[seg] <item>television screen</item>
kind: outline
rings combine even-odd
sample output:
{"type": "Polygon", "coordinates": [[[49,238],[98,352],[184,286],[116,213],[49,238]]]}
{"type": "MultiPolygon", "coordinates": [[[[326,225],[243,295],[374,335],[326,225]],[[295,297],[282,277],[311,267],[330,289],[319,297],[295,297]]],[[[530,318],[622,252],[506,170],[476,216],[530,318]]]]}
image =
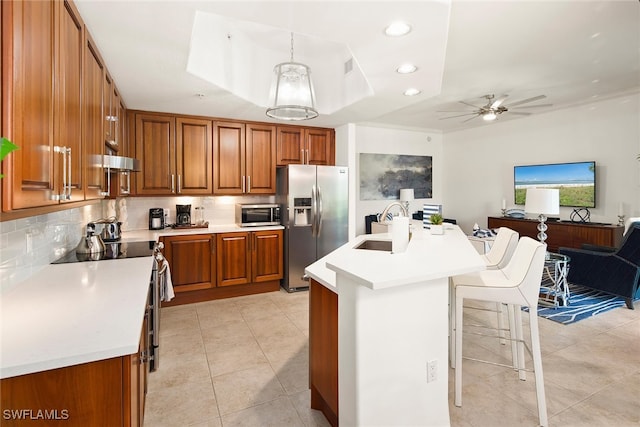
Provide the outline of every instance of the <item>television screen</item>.
{"type": "Polygon", "coordinates": [[[514,166],[515,204],[524,206],[527,188],[559,188],[560,206],[571,207],[594,208],[596,197],[596,168],[595,161],[537,165],[514,166]]]}

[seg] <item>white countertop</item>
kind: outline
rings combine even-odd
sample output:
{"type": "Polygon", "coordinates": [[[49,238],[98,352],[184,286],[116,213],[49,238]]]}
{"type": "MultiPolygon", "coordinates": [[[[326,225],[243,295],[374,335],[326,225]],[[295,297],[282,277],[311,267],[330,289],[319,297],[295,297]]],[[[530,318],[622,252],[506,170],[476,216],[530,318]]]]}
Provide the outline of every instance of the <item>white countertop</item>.
{"type": "Polygon", "coordinates": [[[160,230],[150,230],[144,229],[138,230],[124,231],[122,234],[122,241],[140,241],[149,240],[158,241],[159,237],[166,236],[182,235],[205,234],[210,234],[232,232],[257,231],[280,229],[285,228],[281,226],[247,227],[241,227],[235,224],[226,224],[224,225],[211,225],[207,228],[185,228],[179,229],[167,228],[160,230]]]}
{"type": "Polygon", "coordinates": [[[384,251],[353,249],[364,240],[391,240],[391,233],[360,235],[306,268],[305,273],[336,293],[336,270],[346,275],[371,289],[381,289],[477,271],[484,269],[484,263],[478,253],[469,242],[467,237],[457,225],[445,224],[445,235],[432,235],[428,229],[415,228],[406,252],[395,254],[384,251]]]}
{"type": "Polygon", "coordinates": [[[49,265],[28,279],[0,295],[0,378],[5,378],[137,353],[146,304],[153,258],[146,257],[65,264],[49,265]]]}

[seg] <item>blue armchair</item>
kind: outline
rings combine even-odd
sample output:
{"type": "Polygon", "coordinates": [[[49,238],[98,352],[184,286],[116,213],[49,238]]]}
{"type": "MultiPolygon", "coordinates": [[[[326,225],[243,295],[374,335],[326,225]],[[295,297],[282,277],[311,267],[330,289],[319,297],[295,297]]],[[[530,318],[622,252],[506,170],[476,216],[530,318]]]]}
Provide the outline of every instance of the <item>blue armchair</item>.
{"type": "Polygon", "coordinates": [[[571,257],[568,279],[569,283],[580,285],[623,297],[629,309],[633,309],[633,301],[640,297],[639,283],[640,279],[640,223],[634,223],[625,234],[624,239],[619,249],[614,252],[604,252],[582,249],[560,247],[558,252],[571,257]]]}

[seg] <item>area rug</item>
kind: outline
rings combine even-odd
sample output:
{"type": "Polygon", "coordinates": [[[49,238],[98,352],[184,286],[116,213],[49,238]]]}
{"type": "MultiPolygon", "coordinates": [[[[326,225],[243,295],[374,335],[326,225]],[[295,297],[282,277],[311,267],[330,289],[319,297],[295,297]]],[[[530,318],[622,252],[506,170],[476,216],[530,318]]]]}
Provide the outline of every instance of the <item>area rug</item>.
{"type": "Polygon", "coordinates": [[[538,306],[538,315],[547,319],[564,324],[570,324],[599,314],[616,308],[625,306],[625,302],[623,298],[577,285],[569,284],[570,296],[568,306],[552,307],[538,306]]]}

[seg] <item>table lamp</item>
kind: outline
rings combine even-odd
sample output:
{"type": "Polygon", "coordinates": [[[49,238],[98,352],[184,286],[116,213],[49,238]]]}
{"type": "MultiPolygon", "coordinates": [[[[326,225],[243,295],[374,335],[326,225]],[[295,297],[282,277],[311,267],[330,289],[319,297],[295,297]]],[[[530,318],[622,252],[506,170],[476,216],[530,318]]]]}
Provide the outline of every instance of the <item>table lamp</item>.
{"type": "Polygon", "coordinates": [[[403,204],[407,212],[408,214],[409,212],[409,206],[410,202],[414,200],[414,189],[410,188],[412,189],[400,189],[400,200],[403,204]]]}
{"type": "Polygon", "coordinates": [[[559,189],[534,188],[526,189],[525,212],[529,213],[539,214],[538,218],[540,222],[537,227],[539,232],[537,236],[540,242],[544,244],[547,237],[546,233],[547,227],[545,223],[546,219],[546,215],[555,215],[559,214],[559,189]]]}

